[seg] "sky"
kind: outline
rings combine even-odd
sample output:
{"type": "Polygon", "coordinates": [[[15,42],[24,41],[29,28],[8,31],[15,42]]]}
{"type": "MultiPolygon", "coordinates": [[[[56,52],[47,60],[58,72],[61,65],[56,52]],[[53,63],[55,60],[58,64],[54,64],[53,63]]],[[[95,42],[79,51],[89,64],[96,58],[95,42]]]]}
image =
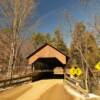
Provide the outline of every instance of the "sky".
{"type": "Polygon", "coordinates": [[[94,19],[92,19],[92,18],[95,14],[96,13],[97,13],[95,9],[95,8],[100,5],[95,5],[95,6],[91,4],[91,6],[88,6],[87,10],[84,6],[83,8],[79,1],[81,0],[38,0],[38,3],[36,13],[39,18],[38,18],[37,22],[39,23],[37,29],[37,31],[44,32],[53,32],[56,27],[58,26],[56,25],[63,24],[64,15],[64,11],[68,12],[72,15],[75,20],[81,21],[88,22],[94,19]],[[91,19],[90,17],[91,16],[91,19]]]}
{"type": "MultiPolygon", "coordinates": [[[[74,1],[77,1],[75,0],[38,0],[39,3],[38,4],[36,12],[37,16],[39,17],[36,23],[37,27],[38,26],[36,31],[45,32],[53,32],[57,26],[58,24],[62,24],[62,22],[60,21],[62,21],[61,17],[62,19],[62,16],[64,16],[63,12],[66,10],[70,11],[74,13],[73,8],[73,4],[74,6],[78,3],[74,1]]],[[[77,16],[80,16],[79,13],[75,13],[79,15],[77,16]]]]}
{"type": "Polygon", "coordinates": [[[69,14],[72,17],[70,18],[73,22],[74,23],[79,22],[81,21],[85,23],[85,24],[88,23],[94,23],[94,17],[95,15],[100,13],[99,11],[100,11],[99,7],[100,1],[100,0],[92,0],[92,2],[91,2],[86,5],[84,3],[84,7],[80,2],[80,0],[38,0],[38,3],[37,8],[35,14],[33,12],[33,16],[30,23],[31,23],[29,28],[28,26],[28,33],[39,32],[53,34],[53,33],[56,29],[56,28],[60,27],[64,32],[64,40],[69,43],[70,43],[71,39],[71,35],[69,29],[69,24],[67,23],[65,18],[64,15],[65,12],[69,14]],[[35,22],[34,20],[35,18],[35,22]]]}
{"type": "MultiPolygon", "coordinates": [[[[88,2],[88,6],[86,5],[83,6],[80,2],[80,0],[37,0],[38,4],[37,5],[37,9],[36,7],[35,14],[33,11],[30,18],[25,28],[24,29],[23,33],[25,33],[25,35],[29,35],[35,32],[39,32],[53,34],[53,33],[56,29],[56,28],[60,27],[61,29],[62,31],[63,29],[64,35],[64,39],[66,42],[70,42],[71,38],[69,29],[69,25],[66,20],[64,14],[65,12],[69,14],[71,16],[70,19],[73,23],[79,22],[81,21],[85,23],[85,24],[88,23],[94,23],[94,17],[97,13],[98,14],[100,15],[100,10],[99,3],[100,5],[100,0],[85,0],[88,1],[93,1],[89,3],[88,2]]],[[[0,19],[0,22],[4,22],[4,19],[0,19]]]]}

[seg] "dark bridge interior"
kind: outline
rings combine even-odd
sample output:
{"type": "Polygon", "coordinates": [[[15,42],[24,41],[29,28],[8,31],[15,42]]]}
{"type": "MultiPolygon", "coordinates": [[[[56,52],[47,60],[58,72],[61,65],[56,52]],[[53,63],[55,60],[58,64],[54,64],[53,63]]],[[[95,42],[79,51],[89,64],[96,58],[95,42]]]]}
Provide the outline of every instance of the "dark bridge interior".
{"type": "Polygon", "coordinates": [[[55,75],[53,71],[54,69],[54,68],[58,67],[62,67],[64,70],[64,67],[65,65],[61,63],[58,59],[53,57],[54,58],[40,58],[38,59],[34,62],[32,67],[36,68],[35,69],[35,73],[36,72],[38,73],[34,76],[33,77],[33,81],[37,79],[37,80],[40,79],[46,79],[59,78],[63,78],[64,75],[63,74],[61,75],[62,74],[57,75],[59,74],[55,75]]]}

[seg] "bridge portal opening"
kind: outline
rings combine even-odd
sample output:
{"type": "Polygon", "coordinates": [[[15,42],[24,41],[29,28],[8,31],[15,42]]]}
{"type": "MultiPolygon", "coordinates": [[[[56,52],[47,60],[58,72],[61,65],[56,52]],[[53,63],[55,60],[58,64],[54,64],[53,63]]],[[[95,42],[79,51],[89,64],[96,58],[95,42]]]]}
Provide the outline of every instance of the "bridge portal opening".
{"type": "Polygon", "coordinates": [[[53,57],[51,58],[41,58],[37,59],[32,65],[34,74],[35,73],[37,73],[37,75],[39,75],[43,77],[48,77],[48,78],[52,76],[57,75],[61,76],[62,74],[62,77],[64,73],[64,69],[65,65],[60,62],[57,58],[53,57]]]}

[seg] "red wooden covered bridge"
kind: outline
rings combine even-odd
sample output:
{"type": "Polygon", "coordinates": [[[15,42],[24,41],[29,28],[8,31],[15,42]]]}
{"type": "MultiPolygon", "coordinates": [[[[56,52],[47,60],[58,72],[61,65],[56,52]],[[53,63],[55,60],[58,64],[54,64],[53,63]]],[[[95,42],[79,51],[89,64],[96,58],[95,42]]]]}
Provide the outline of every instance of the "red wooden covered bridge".
{"type": "Polygon", "coordinates": [[[50,74],[49,75],[54,73],[54,69],[57,68],[62,68],[64,70],[65,67],[69,58],[69,57],[64,54],[58,50],[54,47],[48,44],[46,44],[44,45],[31,54],[27,57],[28,62],[29,66],[30,64],[34,70],[33,71],[38,73],[38,74],[42,72],[43,74],[44,72],[44,75],[50,74]]]}

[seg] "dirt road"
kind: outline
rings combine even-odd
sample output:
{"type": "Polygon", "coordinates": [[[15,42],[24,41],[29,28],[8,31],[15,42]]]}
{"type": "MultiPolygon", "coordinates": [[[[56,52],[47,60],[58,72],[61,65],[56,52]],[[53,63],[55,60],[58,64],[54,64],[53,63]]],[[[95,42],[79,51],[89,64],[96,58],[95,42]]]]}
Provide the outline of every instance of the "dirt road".
{"type": "MultiPolygon", "coordinates": [[[[64,85],[63,80],[55,79],[51,79],[53,80],[47,79],[49,80],[41,80],[36,82],[30,83],[26,85],[21,86],[5,91],[1,93],[0,94],[0,100],[88,100],[86,99],[79,94],[74,90],[67,85],[64,85]]],[[[91,98],[93,99],[87,99],[90,100],[100,100],[100,97],[99,99],[95,99],[91,98]]]]}
{"type": "MultiPolygon", "coordinates": [[[[40,97],[38,100],[75,100],[76,97],[72,95],[67,91],[66,90],[62,84],[57,84],[48,90],[42,95],[40,97]]],[[[80,98],[80,100],[81,100],[81,99],[80,98]]]]}

